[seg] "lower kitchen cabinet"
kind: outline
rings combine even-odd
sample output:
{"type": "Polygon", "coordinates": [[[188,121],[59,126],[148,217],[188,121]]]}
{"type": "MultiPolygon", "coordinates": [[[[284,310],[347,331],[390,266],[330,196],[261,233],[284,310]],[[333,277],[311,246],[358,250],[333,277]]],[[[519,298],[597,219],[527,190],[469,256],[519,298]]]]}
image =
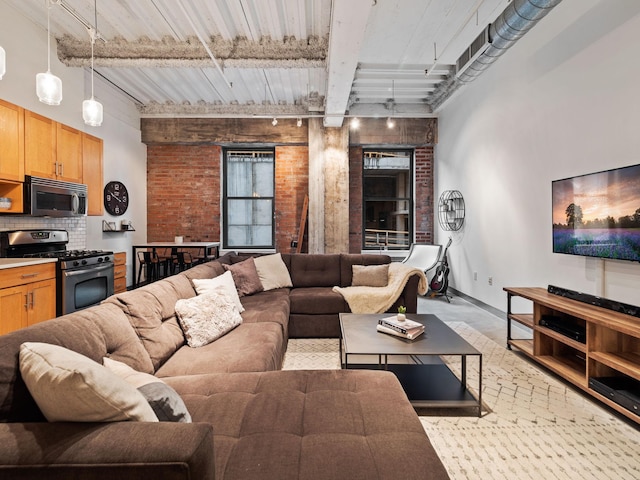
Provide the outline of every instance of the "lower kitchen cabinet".
{"type": "Polygon", "coordinates": [[[114,255],[114,294],[125,292],[127,290],[126,273],[126,252],[116,252],[114,255]]]}
{"type": "Polygon", "coordinates": [[[0,270],[0,335],[22,328],[56,317],[56,293],[55,262],[24,267],[18,267],[0,270]]]}

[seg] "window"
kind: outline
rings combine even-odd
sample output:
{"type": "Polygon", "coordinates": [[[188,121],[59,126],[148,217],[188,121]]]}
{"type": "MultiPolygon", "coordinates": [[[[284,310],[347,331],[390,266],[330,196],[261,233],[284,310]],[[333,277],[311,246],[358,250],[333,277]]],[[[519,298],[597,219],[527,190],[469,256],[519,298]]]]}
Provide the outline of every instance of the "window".
{"type": "Polygon", "coordinates": [[[248,248],[274,248],[274,150],[250,150],[246,151],[232,150],[226,150],[224,157],[224,222],[223,247],[231,249],[248,248]]]}
{"type": "Polygon", "coordinates": [[[412,189],[413,181],[412,174],[413,154],[411,150],[399,151],[364,150],[363,163],[363,229],[364,249],[407,249],[413,237],[413,214],[412,189]]]}

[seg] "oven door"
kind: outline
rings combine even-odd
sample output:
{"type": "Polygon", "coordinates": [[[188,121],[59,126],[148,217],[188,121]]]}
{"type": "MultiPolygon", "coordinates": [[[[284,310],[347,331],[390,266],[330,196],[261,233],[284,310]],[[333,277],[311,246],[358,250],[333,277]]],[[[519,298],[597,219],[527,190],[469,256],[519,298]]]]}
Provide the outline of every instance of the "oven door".
{"type": "Polygon", "coordinates": [[[113,294],[114,290],[114,266],[113,263],[94,265],[87,267],[82,267],[77,269],[61,270],[60,293],[58,303],[58,315],[63,315],[95,305],[113,294]]]}

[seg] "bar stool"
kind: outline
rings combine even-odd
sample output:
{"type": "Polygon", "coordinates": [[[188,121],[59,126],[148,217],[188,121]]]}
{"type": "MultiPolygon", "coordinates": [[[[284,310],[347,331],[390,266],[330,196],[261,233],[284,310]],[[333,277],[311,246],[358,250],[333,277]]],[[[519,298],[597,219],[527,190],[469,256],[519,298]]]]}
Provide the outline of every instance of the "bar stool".
{"type": "Polygon", "coordinates": [[[184,251],[176,251],[173,260],[173,273],[177,272],[181,272],[187,269],[192,267],[194,263],[192,255],[188,252],[184,251]]]}
{"type": "Polygon", "coordinates": [[[139,265],[138,278],[137,276],[136,287],[141,286],[141,277],[144,270],[145,273],[145,283],[149,283],[158,279],[158,259],[154,252],[144,251],[138,251],[137,253],[139,265]]]}

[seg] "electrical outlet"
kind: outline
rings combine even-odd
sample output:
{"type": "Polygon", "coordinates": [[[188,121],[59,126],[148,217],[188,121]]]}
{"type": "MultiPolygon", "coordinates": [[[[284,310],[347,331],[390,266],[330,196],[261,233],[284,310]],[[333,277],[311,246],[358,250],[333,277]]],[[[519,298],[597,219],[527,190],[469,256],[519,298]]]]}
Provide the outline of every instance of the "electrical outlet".
{"type": "Polygon", "coordinates": [[[478,277],[478,273],[477,272],[473,272],[473,280],[476,281],[477,281],[478,277]]]}
{"type": "Polygon", "coordinates": [[[292,240],[294,241],[291,241],[291,248],[296,248],[298,246],[298,242],[296,240],[292,240]]]}
{"type": "Polygon", "coordinates": [[[489,286],[493,285],[493,278],[494,277],[490,276],[488,278],[488,285],[491,285],[489,286]]]}

